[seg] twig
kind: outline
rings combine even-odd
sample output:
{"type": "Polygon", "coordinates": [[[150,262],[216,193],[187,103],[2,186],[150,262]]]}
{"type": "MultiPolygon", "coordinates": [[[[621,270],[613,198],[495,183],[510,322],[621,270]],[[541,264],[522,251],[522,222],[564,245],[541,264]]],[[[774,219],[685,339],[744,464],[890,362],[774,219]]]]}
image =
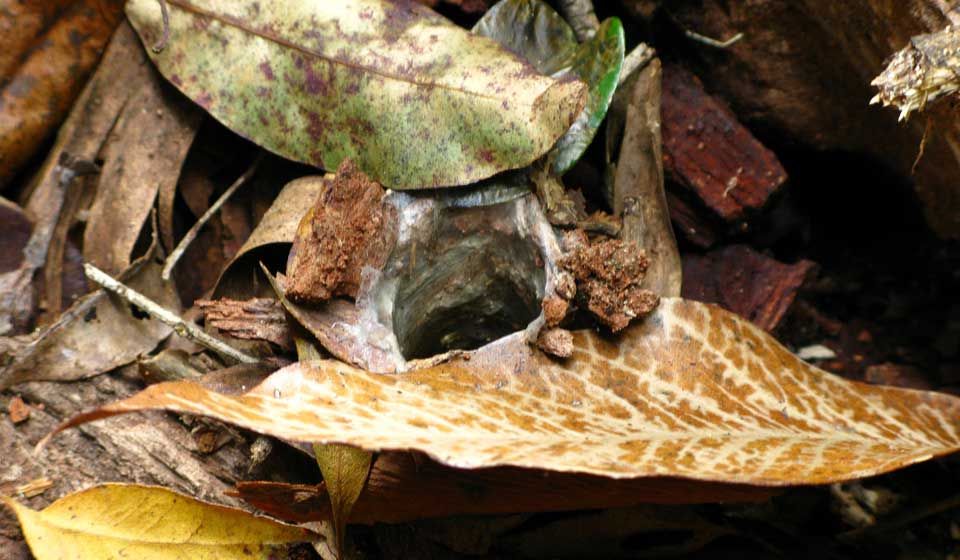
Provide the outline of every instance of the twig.
{"type": "Polygon", "coordinates": [[[644,43],[640,43],[624,57],[624,58],[618,82],[618,87],[622,85],[628,79],[630,75],[646,66],[656,55],[656,50],[644,43]]]}
{"type": "Polygon", "coordinates": [[[721,49],[726,49],[742,39],[744,37],[744,33],[740,32],[726,40],[722,41],[705,36],[690,30],[684,30],[685,35],[689,38],[693,40],[709,46],[721,49]]]}
{"type": "Polygon", "coordinates": [[[210,335],[194,324],[184,320],[176,314],[161,306],[144,295],[121,283],[91,264],[85,262],[84,267],[85,276],[107,290],[116,294],[126,301],[142,309],[152,317],[171,327],[178,335],[193,341],[222,356],[241,363],[256,363],[260,360],[232,347],[226,343],[210,335]]]}
{"type": "Polygon", "coordinates": [[[165,281],[169,281],[173,269],[188,247],[196,238],[202,228],[234,193],[251,178],[258,168],[263,156],[262,151],[247,170],[217,199],[197,221],[186,234],[165,261],[160,277],[165,281]]]}
{"type": "Polygon", "coordinates": [[[169,40],[170,29],[168,8],[165,0],[157,0],[161,8],[162,26],[162,36],[159,41],[152,46],[153,53],[160,53],[166,46],[169,40]]]}
{"type": "Polygon", "coordinates": [[[592,38],[600,24],[593,7],[591,0],[558,0],[558,6],[559,10],[574,30],[574,32],[580,42],[584,42],[592,38]]]}

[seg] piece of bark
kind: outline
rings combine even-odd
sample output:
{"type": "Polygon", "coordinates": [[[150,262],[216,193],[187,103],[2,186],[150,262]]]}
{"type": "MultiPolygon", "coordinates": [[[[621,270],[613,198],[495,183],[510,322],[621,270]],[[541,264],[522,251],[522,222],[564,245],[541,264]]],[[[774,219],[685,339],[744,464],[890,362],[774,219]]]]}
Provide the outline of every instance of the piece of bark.
{"type": "Polygon", "coordinates": [[[715,245],[721,235],[718,229],[705,214],[707,210],[702,210],[675,193],[668,191],[666,195],[670,213],[670,218],[673,224],[687,241],[702,249],[707,249],[715,245]]]}
{"type": "Polygon", "coordinates": [[[346,159],[341,164],[334,178],[325,182],[321,193],[300,223],[291,250],[287,270],[288,281],[286,296],[296,302],[319,303],[341,295],[355,297],[360,286],[361,272],[364,266],[381,268],[392,245],[387,238],[389,211],[382,203],[385,189],[367,176],[350,160],[346,159]]]}
{"type": "Polygon", "coordinates": [[[762,209],[773,193],[786,181],[787,175],[776,156],[759,142],[737,119],[726,105],[706,92],[698,79],[686,69],[676,65],[667,65],[663,72],[663,98],[662,107],[664,168],[673,180],[690,189],[711,209],[726,222],[738,221],[762,209]]]}
{"type": "MultiPolygon", "coordinates": [[[[595,476],[504,467],[469,470],[446,467],[428,459],[408,453],[383,453],[375,460],[364,491],[351,511],[350,522],[359,524],[392,523],[457,515],[486,515],[624,507],[645,503],[656,504],[686,504],[724,502],[761,502],[778,493],[777,489],[737,484],[698,481],[663,477],[618,480],[595,476]]],[[[239,483],[235,494],[251,504],[278,518],[294,522],[330,519],[329,500],[323,485],[300,485],[265,482],[239,483]]]]}
{"type": "Polygon", "coordinates": [[[912,178],[930,226],[942,236],[960,237],[960,153],[953,148],[960,144],[960,114],[943,105],[927,108],[931,126],[926,138],[922,157],[912,172],[928,122],[924,117],[898,124],[899,111],[868,104],[876,92],[870,83],[883,69],[888,58],[908,44],[913,36],[940,30],[952,23],[960,23],[960,15],[947,0],[733,0],[680,0],[663,3],[663,8],[682,28],[722,39],[742,32],[745,38],[725,50],[690,42],[700,61],[695,69],[710,91],[726,99],[745,123],[815,149],[863,153],[877,158],[905,178],[912,178]]]}
{"type": "Polygon", "coordinates": [[[684,259],[684,275],[683,298],[717,304],[749,320],[759,327],[769,332],[776,328],[794,301],[798,292],[816,269],[815,263],[805,260],[792,264],[785,264],[759,253],[744,245],[731,245],[704,255],[687,255],[684,259]]]}
{"type": "Polygon", "coordinates": [[[223,298],[216,300],[198,300],[195,304],[204,312],[205,324],[214,327],[231,336],[242,339],[268,341],[288,351],[294,348],[290,329],[284,309],[278,300],[270,298],[254,298],[244,301],[240,301],[228,298],[223,298]]]}

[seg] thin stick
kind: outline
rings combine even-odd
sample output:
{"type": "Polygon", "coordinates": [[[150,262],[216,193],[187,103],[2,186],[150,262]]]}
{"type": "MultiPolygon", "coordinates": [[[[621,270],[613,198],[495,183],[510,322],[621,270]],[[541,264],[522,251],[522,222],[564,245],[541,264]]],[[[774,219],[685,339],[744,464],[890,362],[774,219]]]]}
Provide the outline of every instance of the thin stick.
{"type": "Polygon", "coordinates": [[[558,6],[559,10],[574,30],[574,32],[580,42],[584,42],[592,38],[600,24],[593,7],[591,0],[558,0],[558,6]]]}
{"type": "Polygon", "coordinates": [[[740,32],[726,40],[722,41],[705,36],[690,30],[685,30],[684,32],[687,37],[703,44],[720,49],[724,49],[728,48],[740,40],[744,37],[744,33],[740,32]]]}
{"type": "Polygon", "coordinates": [[[165,261],[160,277],[165,281],[169,281],[173,269],[188,247],[196,238],[202,228],[234,193],[251,178],[256,171],[262,159],[262,151],[247,170],[217,199],[197,221],[186,234],[165,261]]]}
{"type": "Polygon", "coordinates": [[[152,46],[153,53],[160,53],[166,46],[169,40],[170,27],[169,26],[169,15],[166,0],[158,0],[161,9],[162,25],[162,36],[159,41],[152,46]]]}
{"type": "Polygon", "coordinates": [[[656,55],[656,50],[644,43],[640,43],[624,57],[624,58],[618,82],[618,87],[624,84],[631,74],[645,67],[656,55]]]}
{"type": "Polygon", "coordinates": [[[241,363],[256,363],[260,360],[232,347],[221,340],[210,335],[194,324],[184,320],[176,314],[158,304],[142,294],[121,283],[91,264],[85,262],[84,267],[85,276],[107,290],[116,294],[126,301],[142,309],[155,319],[160,321],[169,326],[180,336],[195,342],[222,356],[241,363]]]}

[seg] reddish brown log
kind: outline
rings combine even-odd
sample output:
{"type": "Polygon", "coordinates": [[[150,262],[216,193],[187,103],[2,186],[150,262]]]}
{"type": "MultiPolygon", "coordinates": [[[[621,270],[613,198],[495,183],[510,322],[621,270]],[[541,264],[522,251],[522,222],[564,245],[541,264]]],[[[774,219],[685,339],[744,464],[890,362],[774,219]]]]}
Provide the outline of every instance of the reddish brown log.
{"type": "Polygon", "coordinates": [[[707,93],[698,79],[690,72],[676,65],[666,65],[663,71],[662,124],[664,168],[670,178],[693,191],[709,208],[726,221],[742,220],[751,212],[761,209],[777,189],[786,181],[787,175],[774,154],[760,143],[737,119],[725,104],[707,93]]]}
{"type": "Polygon", "coordinates": [[[683,297],[690,299],[717,304],[744,317],[765,330],[771,331],[776,328],[794,301],[799,290],[816,269],[815,263],[805,260],[792,264],[785,264],[763,255],[743,245],[732,245],[703,255],[687,255],[683,261],[683,297]]]}
{"type": "Polygon", "coordinates": [[[719,234],[714,225],[702,214],[707,211],[696,208],[688,202],[669,190],[666,194],[671,222],[683,236],[687,240],[698,247],[705,249],[712,247],[717,241],[719,234]]]}

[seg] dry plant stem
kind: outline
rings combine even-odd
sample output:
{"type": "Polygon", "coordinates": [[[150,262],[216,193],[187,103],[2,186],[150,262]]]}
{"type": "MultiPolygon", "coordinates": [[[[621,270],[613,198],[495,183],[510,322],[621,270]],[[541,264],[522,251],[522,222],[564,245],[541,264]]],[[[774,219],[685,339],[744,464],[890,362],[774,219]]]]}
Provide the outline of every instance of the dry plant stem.
{"type": "Polygon", "coordinates": [[[560,11],[564,17],[570,24],[580,42],[586,41],[593,37],[600,24],[593,7],[591,0],[558,0],[557,4],[560,11]]]}
{"type": "Polygon", "coordinates": [[[165,281],[169,281],[173,269],[186,250],[199,234],[202,228],[234,193],[254,175],[263,157],[261,152],[256,158],[249,168],[217,199],[190,229],[165,261],[160,277],[165,281]]]}
{"type": "Polygon", "coordinates": [[[140,293],[119,282],[93,265],[86,263],[84,267],[85,275],[91,280],[107,290],[116,294],[126,301],[142,309],[152,317],[168,325],[179,335],[189,339],[228,359],[242,363],[258,363],[258,359],[240,351],[201,330],[197,325],[186,321],[174,313],[156,303],[140,293]]]}
{"type": "Polygon", "coordinates": [[[656,50],[644,43],[640,43],[625,56],[618,82],[618,87],[622,86],[629,78],[633,73],[644,68],[656,55],[656,50]]]}
{"type": "Polygon", "coordinates": [[[738,33],[726,40],[721,41],[695,32],[690,30],[684,30],[684,34],[690,39],[715,48],[724,49],[728,48],[740,40],[745,36],[742,32],[738,33]]]}
{"type": "Polygon", "coordinates": [[[157,0],[160,7],[163,27],[162,36],[152,47],[153,52],[160,53],[166,46],[169,40],[169,14],[166,0],[157,0]]]}

